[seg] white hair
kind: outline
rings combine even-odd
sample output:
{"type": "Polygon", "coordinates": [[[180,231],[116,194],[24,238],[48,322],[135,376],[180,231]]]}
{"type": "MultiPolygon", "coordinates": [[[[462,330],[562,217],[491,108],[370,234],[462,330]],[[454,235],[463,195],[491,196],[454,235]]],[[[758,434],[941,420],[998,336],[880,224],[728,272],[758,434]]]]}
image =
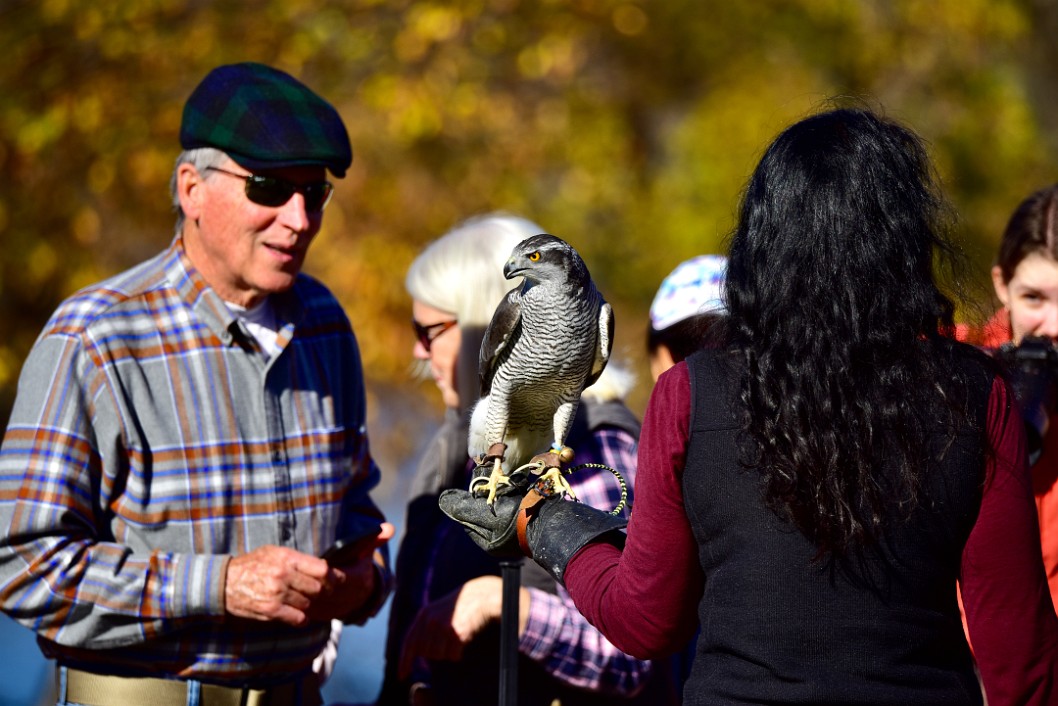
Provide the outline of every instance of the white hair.
{"type": "Polygon", "coordinates": [[[409,267],[405,282],[407,291],[415,299],[432,307],[454,314],[461,326],[487,326],[495,309],[505,294],[520,282],[504,279],[503,268],[514,247],[524,239],[545,232],[540,226],[524,218],[501,213],[494,213],[474,217],[462,222],[428,245],[409,267]]]}

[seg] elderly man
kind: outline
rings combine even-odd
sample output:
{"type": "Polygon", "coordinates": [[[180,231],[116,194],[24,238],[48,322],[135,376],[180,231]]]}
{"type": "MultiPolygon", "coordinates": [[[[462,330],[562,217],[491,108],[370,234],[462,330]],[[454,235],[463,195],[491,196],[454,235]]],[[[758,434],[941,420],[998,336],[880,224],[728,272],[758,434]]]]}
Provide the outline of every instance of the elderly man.
{"type": "Polygon", "coordinates": [[[73,295],[53,314],[26,362],[0,458],[0,608],[35,632],[44,654],[58,661],[58,703],[95,705],[318,704],[321,696],[310,665],[328,640],[332,619],[361,623],[380,609],[392,585],[384,543],[394,531],[367,495],[380,476],[367,447],[364,388],[357,341],[339,304],[323,285],[299,272],[332,192],[325,170],[342,178],[353,160],[345,126],[333,107],[291,76],[258,63],[215,68],[196,88],[185,105],[172,191],[178,214],[177,234],[167,250],[130,270],[73,295]],[[370,538],[359,551],[329,563],[320,557],[335,540],[366,529],[370,538]]]}

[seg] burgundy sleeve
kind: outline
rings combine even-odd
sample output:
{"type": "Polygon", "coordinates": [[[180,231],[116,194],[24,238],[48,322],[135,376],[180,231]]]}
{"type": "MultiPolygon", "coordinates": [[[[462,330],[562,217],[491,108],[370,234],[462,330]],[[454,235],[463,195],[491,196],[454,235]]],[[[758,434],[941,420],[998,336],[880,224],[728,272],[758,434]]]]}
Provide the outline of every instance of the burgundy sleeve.
{"type": "Polygon", "coordinates": [[[960,581],[968,629],[980,670],[989,706],[1012,704],[1058,704],[1058,625],[1042,563],[1038,524],[1026,454],[1024,429],[1006,384],[998,378],[993,383],[988,412],[988,435],[993,452],[988,461],[981,510],[963,551],[960,581]]]}
{"type": "Polygon", "coordinates": [[[646,409],[638,453],[638,468],[634,491],[635,499],[623,552],[608,544],[590,544],[571,559],[564,575],[566,586],[580,612],[619,649],[638,658],[656,658],[683,648],[697,628],[696,607],[704,585],[695,542],[684,508],[682,478],[690,424],[690,383],[686,365],[682,362],[660,377],[646,409]]]}

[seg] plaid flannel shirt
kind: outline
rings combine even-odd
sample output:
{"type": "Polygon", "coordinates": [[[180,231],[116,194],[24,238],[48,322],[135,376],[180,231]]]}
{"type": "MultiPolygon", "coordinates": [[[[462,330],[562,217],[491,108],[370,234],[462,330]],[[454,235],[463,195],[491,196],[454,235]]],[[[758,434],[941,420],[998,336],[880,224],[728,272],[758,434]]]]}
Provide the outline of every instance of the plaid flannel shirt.
{"type": "MultiPolygon", "coordinates": [[[[195,678],[222,683],[261,685],[306,671],[328,638],[328,621],[301,628],[224,616],[224,579],[229,557],[272,543],[318,555],[350,524],[365,515],[382,517],[367,494],[380,478],[368,448],[362,373],[356,341],[341,306],[321,284],[302,274],[290,291],[272,297],[281,324],[277,354],[269,358],[187,260],[179,236],[167,251],[129,271],[74,295],[60,306],[43,331],[23,368],[18,394],[0,453],[0,527],[9,528],[0,541],[0,608],[36,633],[44,653],[68,665],[109,673],[195,678]]],[[[376,554],[384,587],[375,611],[389,592],[388,558],[376,554]]]]}
{"type": "MultiPolygon", "coordinates": [[[[569,595],[560,584],[557,596],[530,587],[530,605],[528,622],[519,642],[519,651],[540,663],[555,677],[574,686],[617,695],[632,695],[644,684],[651,668],[650,661],[636,659],[620,651],[580,614],[569,595]]],[[[579,455],[574,465],[591,462],[604,464],[619,471],[627,484],[630,506],[637,462],[637,446],[635,438],[628,432],[614,427],[603,427],[592,432],[602,451],[602,458],[588,458],[587,454],[579,455]]],[[[612,473],[602,469],[583,469],[569,476],[570,485],[581,502],[603,510],[614,510],[620,499],[620,488],[612,473]]],[[[626,518],[630,510],[627,506],[623,511],[626,518]]]]}

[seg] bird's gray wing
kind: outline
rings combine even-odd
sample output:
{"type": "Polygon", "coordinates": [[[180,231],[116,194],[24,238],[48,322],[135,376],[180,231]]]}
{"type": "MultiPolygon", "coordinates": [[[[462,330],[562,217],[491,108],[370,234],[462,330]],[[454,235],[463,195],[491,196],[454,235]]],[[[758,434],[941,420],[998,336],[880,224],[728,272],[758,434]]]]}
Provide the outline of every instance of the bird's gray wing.
{"type": "Polygon", "coordinates": [[[496,368],[506,357],[508,351],[520,332],[521,322],[521,298],[519,287],[509,291],[497,307],[483,337],[479,357],[480,394],[483,396],[489,393],[496,368]]]}
{"type": "Polygon", "coordinates": [[[612,308],[608,303],[603,302],[599,316],[598,344],[595,353],[590,374],[584,387],[588,387],[596,382],[606,366],[612,350],[615,319],[612,308]]]}

